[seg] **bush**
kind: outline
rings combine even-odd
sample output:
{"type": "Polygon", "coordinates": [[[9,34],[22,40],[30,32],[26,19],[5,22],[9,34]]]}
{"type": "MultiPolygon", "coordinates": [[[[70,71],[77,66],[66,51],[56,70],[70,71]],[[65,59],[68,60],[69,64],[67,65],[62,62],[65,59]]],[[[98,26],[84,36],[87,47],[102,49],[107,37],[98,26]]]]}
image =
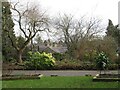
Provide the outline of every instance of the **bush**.
{"type": "Polygon", "coordinates": [[[52,69],[53,66],[54,68],[55,63],[55,59],[52,55],[51,53],[47,53],[43,52],[44,53],[34,52],[35,53],[29,52],[29,57],[28,61],[25,62],[25,65],[26,69],[44,69],[42,70],[47,69],[52,69]]]}
{"type": "Polygon", "coordinates": [[[73,62],[64,60],[62,61],[57,61],[56,63],[56,67],[55,65],[54,69],[59,70],[78,70],[80,66],[80,64],[78,63],[73,62]]]}
{"type": "Polygon", "coordinates": [[[94,58],[96,57],[97,53],[97,51],[95,50],[86,50],[84,54],[83,59],[84,61],[88,61],[92,63],[93,61],[94,63],[94,58]]]}
{"type": "Polygon", "coordinates": [[[61,65],[56,65],[54,68],[54,70],[96,70],[96,68],[94,64],[89,64],[85,65],[75,64],[76,65],[72,64],[65,64],[61,65]]]}
{"type": "Polygon", "coordinates": [[[96,70],[96,68],[95,64],[90,64],[92,63],[88,64],[82,64],[82,62],[78,61],[68,60],[64,60],[62,61],[57,61],[55,67],[52,69],[59,70],[96,70]]]}
{"type": "Polygon", "coordinates": [[[64,59],[65,58],[64,54],[58,53],[54,53],[53,55],[55,59],[60,61],[64,59]]]}
{"type": "Polygon", "coordinates": [[[104,52],[101,52],[101,54],[100,52],[96,58],[96,66],[99,70],[103,70],[104,69],[105,70],[108,66],[109,60],[107,56],[104,52]]]}
{"type": "Polygon", "coordinates": [[[109,64],[108,67],[109,70],[117,70],[118,68],[118,64],[109,64]]]}

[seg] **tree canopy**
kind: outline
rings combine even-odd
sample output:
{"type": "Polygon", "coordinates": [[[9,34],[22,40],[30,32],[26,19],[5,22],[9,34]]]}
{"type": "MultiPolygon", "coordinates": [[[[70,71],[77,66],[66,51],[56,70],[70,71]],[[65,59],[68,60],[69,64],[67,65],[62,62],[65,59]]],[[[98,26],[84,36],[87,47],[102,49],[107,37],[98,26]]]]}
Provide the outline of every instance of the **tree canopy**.
{"type": "Polygon", "coordinates": [[[13,55],[15,54],[15,50],[12,45],[13,44],[11,41],[12,38],[15,42],[16,37],[15,36],[14,30],[13,32],[14,28],[13,30],[14,24],[11,13],[10,6],[9,2],[2,2],[2,53],[6,60],[10,60],[8,59],[15,57],[13,55]],[[11,40],[10,38],[8,37],[11,37],[11,40]]]}
{"type": "Polygon", "coordinates": [[[108,25],[107,28],[107,33],[106,31],[107,36],[111,36],[114,37],[114,38],[117,42],[119,48],[120,46],[120,29],[117,27],[120,25],[113,25],[112,21],[109,19],[108,25]]]}

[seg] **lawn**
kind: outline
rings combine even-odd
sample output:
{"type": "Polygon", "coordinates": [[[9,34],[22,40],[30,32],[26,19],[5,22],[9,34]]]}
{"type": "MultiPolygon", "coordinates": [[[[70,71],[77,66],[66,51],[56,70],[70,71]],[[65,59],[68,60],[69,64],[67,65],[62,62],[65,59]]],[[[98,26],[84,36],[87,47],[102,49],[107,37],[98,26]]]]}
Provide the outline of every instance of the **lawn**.
{"type": "Polygon", "coordinates": [[[3,81],[2,85],[4,89],[5,88],[118,88],[119,84],[118,82],[94,82],[92,81],[92,77],[86,76],[71,76],[67,77],[63,76],[59,76],[57,77],[42,77],[41,79],[27,80],[15,80],[3,81]]]}

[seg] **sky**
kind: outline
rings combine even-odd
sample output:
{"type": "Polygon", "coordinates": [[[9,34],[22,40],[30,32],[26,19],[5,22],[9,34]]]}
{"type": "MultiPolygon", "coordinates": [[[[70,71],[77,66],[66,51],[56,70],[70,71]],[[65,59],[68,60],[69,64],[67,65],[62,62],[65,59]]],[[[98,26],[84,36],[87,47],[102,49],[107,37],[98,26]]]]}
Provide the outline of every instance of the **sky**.
{"type": "Polygon", "coordinates": [[[118,24],[118,1],[120,0],[37,0],[40,1],[42,6],[47,9],[48,9],[48,11],[52,14],[50,15],[55,15],[59,13],[69,13],[74,15],[79,18],[80,14],[82,17],[82,15],[86,15],[100,18],[106,21],[108,21],[108,19],[111,19],[112,20],[114,24],[118,24]]]}
{"type": "MultiPolygon", "coordinates": [[[[30,1],[28,2],[32,2],[39,3],[43,9],[47,10],[47,14],[48,12],[50,16],[57,16],[60,12],[60,14],[62,13],[66,13],[74,15],[74,16],[79,18],[81,16],[85,15],[97,17],[102,19],[106,21],[108,21],[108,19],[111,19],[112,20],[114,24],[118,24],[118,3],[120,0],[20,0],[21,3],[24,3],[30,1]]],[[[12,1],[18,1],[16,0],[9,0],[12,1]]]]}
{"type": "MultiPolygon", "coordinates": [[[[74,17],[79,18],[82,16],[87,15],[89,17],[96,17],[103,20],[103,24],[107,26],[108,22],[108,19],[111,19],[112,20],[114,25],[117,25],[118,23],[118,3],[120,0],[19,0],[21,4],[22,3],[24,4],[29,1],[30,2],[32,2],[40,4],[41,8],[47,11],[48,14],[52,17],[58,16],[60,14],[64,14],[64,13],[73,15],[74,17]]],[[[18,1],[16,0],[8,0],[14,2],[14,1],[18,1]]]]}

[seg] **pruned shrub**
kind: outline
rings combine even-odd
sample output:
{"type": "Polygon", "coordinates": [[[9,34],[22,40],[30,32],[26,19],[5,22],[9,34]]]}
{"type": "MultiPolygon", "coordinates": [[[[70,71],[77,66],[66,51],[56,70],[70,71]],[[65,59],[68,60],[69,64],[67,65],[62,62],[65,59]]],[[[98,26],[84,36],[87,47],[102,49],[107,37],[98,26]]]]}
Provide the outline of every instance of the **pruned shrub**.
{"type": "Polygon", "coordinates": [[[95,64],[90,64],[92,63],[88,64],[84,64],[79,61],[65,60],[61,61],[56,61],[56,64],[54,68],[52,69],[59,70],[96,70],[96,68],[95,64]]]}
{"type": "Polygon", "coordinates": [[[28,61],[25,62],[25,65],[26,69],[44,69],[42,70],[47,69],[52,69],[53,66],[54,68],[55,63],[55,59],[52,55],[51,53],[47,53],[43,52],[44,53],[34,52],[35,53],[29,52],[29,56],[28,61]]]}

